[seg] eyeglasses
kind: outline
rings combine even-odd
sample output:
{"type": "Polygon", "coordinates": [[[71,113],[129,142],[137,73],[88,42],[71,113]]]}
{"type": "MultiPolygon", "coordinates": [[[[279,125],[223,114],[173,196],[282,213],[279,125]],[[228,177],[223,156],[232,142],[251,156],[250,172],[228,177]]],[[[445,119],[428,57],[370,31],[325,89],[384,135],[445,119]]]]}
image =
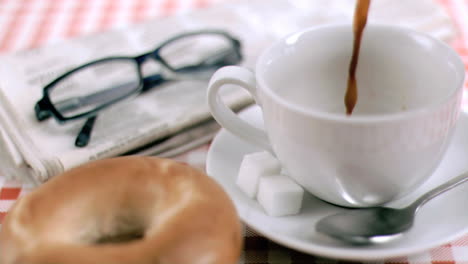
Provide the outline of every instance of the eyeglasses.
{"type": "Polygon", "coordinates": [[[43,96],[34,107],[37,120],[42,121],[52,116],[60,123],[83,118],[87,119],[74,142],[76,147],[85,147],[90,141],[92,129],[99,111],[127,98],[133,95],[137,95],[149,90],[167,81],[191,78],[207,78],[217,69],[223,66],[237,64],[242,60],[240,41],[223,31],[208,30],[185,33],[166,40],[154,50],[135,57],[118,56],[99,59],[85,64],[68,71],[51,82],[43,88],[43,96]],[[143,77],[142,65],[149,59],[153,59],[161,65],[160,71],[143,77]]]}

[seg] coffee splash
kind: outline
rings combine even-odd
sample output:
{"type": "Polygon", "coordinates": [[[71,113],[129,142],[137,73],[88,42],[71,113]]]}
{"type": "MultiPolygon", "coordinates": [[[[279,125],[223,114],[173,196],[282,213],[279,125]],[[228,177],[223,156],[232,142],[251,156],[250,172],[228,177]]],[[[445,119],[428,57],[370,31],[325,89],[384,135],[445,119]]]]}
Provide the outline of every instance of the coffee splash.
{"type": "Polygon", "coordinates": [[[353,28],[354,38],[352,55],[349,67],[348,77],[347,88],[344,101],[346,108],[346,114],[351,115],[355,106],[357,102],[358,96],[357,84],[356,77],[356,73],[359,56],[359,53],[363,32],[367,22],[368,12],[371,0],[357,0],[354,16],[353,23],[353,28]]]}

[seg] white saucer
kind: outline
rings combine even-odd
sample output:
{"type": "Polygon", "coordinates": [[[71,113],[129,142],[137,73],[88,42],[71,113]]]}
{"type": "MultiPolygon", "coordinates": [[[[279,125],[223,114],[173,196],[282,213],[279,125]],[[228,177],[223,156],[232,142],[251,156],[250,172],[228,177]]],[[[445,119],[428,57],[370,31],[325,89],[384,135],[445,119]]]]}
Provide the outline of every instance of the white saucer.
{"type": "MultiPolygon", "coordinates": [[[[277,243],[302,252],[326,257],[353,260],[372,260],[411,255],[450,242],[468,233],[468,211],[465,206],[468,201],[468,184],[461,185],[429,202],[419,210],[415,223],[413,228],[398,239],[385,243],[364,246],[352,245],[337,241],[315,232],[315,223],[324,216],[347,209],[337,207],[320,200],[310,195],[306,195],[303,202],[303,207],[300,214],[286,217],[271,217],[265,214],[263,210],[257,202],[249,198],[237,188],[235,181],[241,160],[245,154],[261,150],[256,147],[242,140],[223,129],[215,138],[209,150],[207,158],[207,173],[221,184],[234,202],[236,206],[241,219],[251,228],[266,237],[277,243]]],[[[399,207],[408,204],[424,192],[468,170],[468,118],[467,114],[461,114],[460,122],[449,149],[440,165],[432,177],[412,194],[390,204],[392,206],[399,207]]],[[[242,118],[257,126],[262,126],[261,110],[257,106],[249,108],[240,114],[242,118]]]]}

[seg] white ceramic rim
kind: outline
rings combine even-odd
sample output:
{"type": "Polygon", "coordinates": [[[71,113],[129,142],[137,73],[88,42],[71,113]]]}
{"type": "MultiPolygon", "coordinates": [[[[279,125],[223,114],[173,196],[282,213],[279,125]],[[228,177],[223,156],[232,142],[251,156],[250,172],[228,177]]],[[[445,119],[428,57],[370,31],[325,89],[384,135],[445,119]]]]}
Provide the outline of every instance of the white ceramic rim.
{"type": "Polygon", "coordinates": [[[402,33],[416,35],[426,38],[441,48],[439,49],[445,49],[450,56],[450,58],[458,73],[455,89],[445,97],[434,103],[421,107],[403,112],[392,113],[360,116],[349,116],[333,113],[328,113],[323,111],[319,111],[296,105],[285,100],[266,85],[266,82],[258,69],[266,62],[271,51],[279,45],[283,45],[285,40],[295,35],[300,35],[307,32],[332,28],[340,28],[347,27],[352,28],[351,24],[331,24],[312,27],[288,35],[275,42],[262,52],[257,61],[255,74],[257,83],[257,89],[260,89],[275,101],[284,107],[297,113],[312,116],[323,120],[344,122],[347,123],[366,123],[373,122],[406,120],[427,113],[431,113],[443,107],[449,101],[462,91],[465,78],[465,67],[463,62],[460,57],[452,47],[442,41],[435,38],[425,33],[416,31],[405,27],[379,24],[373,24],[365,26],[376,29],[389,31],[396,31],[402,33]]]}
{"type": "Polygon", "coordinates": [[[364,252],[361,250],[339,248],[335,248],[309,243],[302,242],[290,237],[285,237],[265,230],[259,225],[252,225],[247,217],[241,215],[240,217],[245,224],[254,231],[280,245],[305,253],[333,259],[349,261],[382,261],[394,258],[409,257],[419,254],[431,249],[439,247],[443,245],[454,241],[464,236],[467,232],[468,228],[463,229],[458,232],[437,241],[430,242],[420,245],[416,245],[402,249],[397,248],[389,249],[369,249],[364,252]]]}
{"type": "MultiPolygon", "coordinates": [[[[333,259],[351,261],[382,261],[390,258],[409,257],[454,241],[462,237],[468,233],[468,226],[436,240],[430,241],[420,241],[408,247],[400,248],[379,248],[369,249],[364,246],[359,250],[352,248],[333,247],[319,244],[312,242],[303,242],[291,236],[287,236],[283,234],[273,232],[259,223],[253,222],[249,217],[249,213],[239,208],[246,208],[246,205],[239,201],[230,193],[228,188],[227,192],[235,204],[237,212],[243,223],[256,232],[261,235],[280,245],[305,253],[333,259]]],[[[207,156],[206,168],[208,175],[214,179],[219,180],[217,175],[212,169],[216,160],[212,149],[221,145],[226,136],[229,132],[223,128],[217,134],[214,138],[207,156]]],[[[240,115],[247,116],[253,114],[252,106],[242,111],[240,115]]],[[[465,113],[461,113],[461,122],[468,122],[468,115],[465,113]]],[[[462,186],[457,187],[462,189],[462,186]]]]}

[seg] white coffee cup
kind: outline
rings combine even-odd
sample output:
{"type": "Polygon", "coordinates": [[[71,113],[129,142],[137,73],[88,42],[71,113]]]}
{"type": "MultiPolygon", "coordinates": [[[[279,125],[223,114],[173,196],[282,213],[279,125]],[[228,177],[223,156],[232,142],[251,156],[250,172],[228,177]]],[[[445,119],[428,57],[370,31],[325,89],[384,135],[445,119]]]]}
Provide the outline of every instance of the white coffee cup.
{"type": "Polygon", "coordinates": [[[357,71],[358,101],[352,116],[345,115],[344,97],[353,38],[351,25],[331,25],[306,29],[288,36],[274,43],[261,54],[256,65],[255,74],[246,68],[231,66],[220,69],[212,76],[208,90],[208,102],[214,118],[226,129],[238,136],[274,153],[290,176],[312,194],[328,202],[343,206],[356,207],[374,206],[390,201],[410,192],[429,178],[443,157],[456,125],[459,115],[465,73],[463,63],[455,51],[441,41],[424,34],[400,27],[377,25],[369,25],[365,28],[357,71]],[[252,126],[237,117],[222,101],[217,92],[224,86],[234,84],[249,91],[262,110],[266,132],[252,126]]]}

